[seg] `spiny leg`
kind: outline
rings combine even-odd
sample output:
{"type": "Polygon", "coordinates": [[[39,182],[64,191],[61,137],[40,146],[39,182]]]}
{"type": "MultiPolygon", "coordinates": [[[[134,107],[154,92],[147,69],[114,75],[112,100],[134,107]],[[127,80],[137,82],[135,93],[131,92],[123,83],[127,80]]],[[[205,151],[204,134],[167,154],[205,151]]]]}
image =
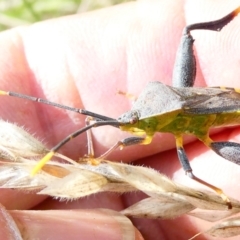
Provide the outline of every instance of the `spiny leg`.
{"type": "Polygon", "coordinates": [[[206,145],[210,148],[216,153],[225,159],[237,164],[240,165],[240,145],[239,143],[223,141],[215,142],[211,139],[208,137],[204,139],[201,139],[204,143],[206,145]]]}
{"type": "Polygon", "coordinates": [[[217,154],[230,161],[239,165],[240,165],[240,144],[233,142],[212,142],[210,146],[212,150],[216,152],[217,154]]]}
{"type": "Polygon", "coordinates": [[[224,202],[226,202],[227,205],[230,210],[232,207],[231,203],[229,199],[225,193],[219,188],[215,187],[215,186],[208,183],[197,177],[193,174],[192,169],[189,162],[188,158],[183,147],[183,141],[182,136],[176,136],[176,144],[178,157],[183,168],[187,176],[196,181],[212,189],[218,194],[220,195],[224,202]]]}
{"type": "Polygon", "coordinates": [[[196,73],[196,61],[193,49],[194,40],[191,34],[191,30],[203,30],[222,31],[220,30],[237,16],[240,11],[240,7],[238,7],[228,15],[218,20],[208,22],[198,23],[186,26],[183,31],[179,47],[178,48],[174,67],[172,85],[175,87],[193,87],[195,81],[196,73]]]}

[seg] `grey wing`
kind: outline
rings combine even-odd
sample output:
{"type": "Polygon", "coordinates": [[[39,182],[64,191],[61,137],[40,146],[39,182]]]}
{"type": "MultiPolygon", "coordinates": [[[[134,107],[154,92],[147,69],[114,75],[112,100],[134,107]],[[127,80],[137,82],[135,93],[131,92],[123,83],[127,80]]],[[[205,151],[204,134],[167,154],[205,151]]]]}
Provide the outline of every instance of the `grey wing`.
{"type": "Polygon", "coordinates": [[[174,90],[174,88],[156,81],[157,82],[149,82],[134,103],[131,110],[137,110],[139,113],[141,119],[147,117],[154,116],[178,110],[181,110],[183,106],[182,97],[179,93],[174,90]]]}
{"type": "Polygon", "coordinates": [[[184,104],[183,105],[183,110],[185,113],[196,114],[212,114],[226,112],[234,112],[240,110],[240,93],[237,92],[233,90],[223,90],[215,88],[190,88],[188,89],[189,93],[184,96],[185,100],[184,104]]]}
{"type": "Polygon", "coordinates": [[[175,111],[182,111],[186,113],[193,114],[210,114],[226,112],[232,112],[240,110],[240,93],[233,90],[222,90],[219,88],[199,88],[195,87],[183,88],[177,88],[166,85],[156,81],[157,82],[149,82],[133,105],[131,110],[136,110],[140,113],[140,118],[143,118],[175,111]]]}

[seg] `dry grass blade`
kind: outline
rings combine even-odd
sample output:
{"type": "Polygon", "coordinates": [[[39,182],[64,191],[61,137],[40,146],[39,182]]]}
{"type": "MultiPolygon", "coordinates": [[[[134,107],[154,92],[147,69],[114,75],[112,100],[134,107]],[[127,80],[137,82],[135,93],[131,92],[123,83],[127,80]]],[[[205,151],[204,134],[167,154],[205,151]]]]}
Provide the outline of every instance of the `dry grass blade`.
{"type": "MultiPolygon", "coordinates": [[[[91,159],[83,159],[77,163],[59,154],[55,154],[61,158],[67,160],[67,163],[49,162],[44,166],[43,170],[33,177],[30,176],[30,172],[35,165],[37,160],[41,158],[47,151],[43,144],[30,135],[24,130],[10,123],[0,121],[0,125],[2,133],[0,136],[0,155],[3,159],[0,163],[0,188],[12,188],[25,190],[34,190],[39,194],[45,194],[62,199],[75,199],[95,193],[106,191],[118,192],[121,193],[133,191],[142,191],[150,197],[136,203],[120,213],[126,216],[146,218],[174,218],[186,214],[208,221],[214,222],[233,215],[240,212],[240,203],[232,198],[231,201],[233,207],[230,211],[221,197],[213,193],[199,191],[176,183],[153,169],[149,168],[121,163],[116,163],[105,160],[91,159]],[[11,131],[5,131],[7,127],[11,131]]],[[[206,233],[213,236],[233,236],[239,233],[239,220],[235,217],[234,219],[226,220],[210,229],[206,233]]]]}
{"type": "Polygon", "coordinates": [[[86,196],[94,193],[101,192],[104,186],[107,185],[108,181],[107,179],[99,174],[94,173],[82,169],[80,172],[76,171],[73,172],[61,179],[58,179],[41,191],[39,194],[47,194],[56,197],[66,199],[74,199],[86,196]]]}
{"type": "Polygon", "coordinates": [[[185,202],[181,201],[169,201],[156,198],[152,198],[150,197],[139,202],[120,212],[123,214],[127,216],[143,218],[150,218],[154,219],[158,218],[165,219],[169,219],[181,216],[183,214],[187,213],[195,208],[194,207],[194,206],[185,202]]]}
{"type": "Polygon", "coordinates": [[[236,236],[240,234],[240,217],[236,218],[227,219],[218,224],[214,226],[205,233],[207,233],[212,236],[217,237],[231,237],[236,236]]]}
{"type": "Polygon", "coordinates": [[[231,210],[227,210],[225,205],[221,202],[221,198],[210,193],[208,194],[205,193],[203,196],[208,196],[207,200],[205,204],[206,210],[198,208],[199,203],[203,201],[200,196],[195,198],[195,205],[188,201],[188,197],[181,194],[173,193],[169,192],[167,193],[163,193],[161,197],[155,198],[151,197],[143,200],[137,203],[122,211],[123,214],[128,216],[135,217],[158,218],[174,218],[179,216],[183,214],[187,214],[207,221],[216,221],[233,215],[240,212],[240,207],[239,203],[235,202],[235,206],[231,210]],[[210,209],[210,206],[213,206],[213,209],[210,209]],[[220,208],[217,211],[216,208],[220,208]]]}
{"type": "Polygon", "coordinates": [[[195,239],[197,237],[202,234],[207,234],[214,237],[220,237],[225,238],[232,237],[240,235],[240,218],[238,217],[233,217],[235,218],[231,218],[224,220],[221,222],[215,225],[206,231],[197,234],[190,239],[189,240],[195,239]]]}
{"type": "Polygon", "coordinates": [[[39,158],[40,157],[47,153],[47,150],[43,144],[24,130],[24,129],[14,124],[8,122],[2,121],[4,120],[0,119],[0,130],[1,128],[0,137],[0,157],[3,159],[15,161],[20,161],[26,159],[33,159],[37,157],[39,158]]]}
{"type": "Polygon", "coordinates": [[[19,163],[15,162],[11,163],[5,162],[0,162],[0,184],[1,188],[13,188],[31,190],[39,190],[46,186],[46,183],[50,184],[57,178],[44,172],[43,172],[35,177],[33,179],[29,174],[34,163],[28,164],[30,163],[19,163]]]}

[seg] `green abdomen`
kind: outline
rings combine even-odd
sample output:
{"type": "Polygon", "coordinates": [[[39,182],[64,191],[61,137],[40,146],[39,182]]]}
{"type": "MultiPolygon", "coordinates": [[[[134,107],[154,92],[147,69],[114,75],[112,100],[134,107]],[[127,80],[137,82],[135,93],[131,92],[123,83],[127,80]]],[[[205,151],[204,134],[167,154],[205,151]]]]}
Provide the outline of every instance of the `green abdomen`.
{"type": "Polygon", "coordinates": [[[161,128],[161,123],[158,128],[157,126],[157,131],[160,132],[170,132],[174,134],[189,134],[200,135],[204,134],[208,132],[210,128],[216,127],[227,126],[231,126],[240,124],[240,112],[233,112],[235,113],[231,113],[209,114],[204,114],[200,115],[196,114],[186,114],[180,113],[170,122],[166,125],[162,127],[161,128]]]}
{"type": "Polygon", "coordinates": [[[173,135],[192,134],[198,136],[198,137],[205,136],[208,132],[210,128],[225,126],[231,126],[240,124],[240,112],[229,113],[211,114],[187,114],[177,111],[175,112],[168,113],[157,116],[152,116],[148,118],[140,119],[138,123],[134,125],[126,125],[121,127],[122,130],[127,131],[140,135],[146,134],[149,136],[153,135],[157,132],[167,132],[175,134],[173,135]]]}

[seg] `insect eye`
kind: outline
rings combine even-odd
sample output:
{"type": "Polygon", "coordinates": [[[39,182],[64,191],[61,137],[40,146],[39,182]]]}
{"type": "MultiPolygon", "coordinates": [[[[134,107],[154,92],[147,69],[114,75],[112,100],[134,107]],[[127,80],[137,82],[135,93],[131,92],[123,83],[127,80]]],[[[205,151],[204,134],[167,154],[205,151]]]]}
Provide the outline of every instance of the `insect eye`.
{"type": "Polygon", "coordinates": [[[135,110],[132,114],[131,118],[129,122],[131,123],[129,124],[134,124],[138,122],[139,118],[139,113],[136,111],[135,110]]]}
{"type": "Polygon", "coordinates": [[[137,123],[138,119],[139,118],[133,117],[130,119],[130,124],[134,124],[137,123]]]}

